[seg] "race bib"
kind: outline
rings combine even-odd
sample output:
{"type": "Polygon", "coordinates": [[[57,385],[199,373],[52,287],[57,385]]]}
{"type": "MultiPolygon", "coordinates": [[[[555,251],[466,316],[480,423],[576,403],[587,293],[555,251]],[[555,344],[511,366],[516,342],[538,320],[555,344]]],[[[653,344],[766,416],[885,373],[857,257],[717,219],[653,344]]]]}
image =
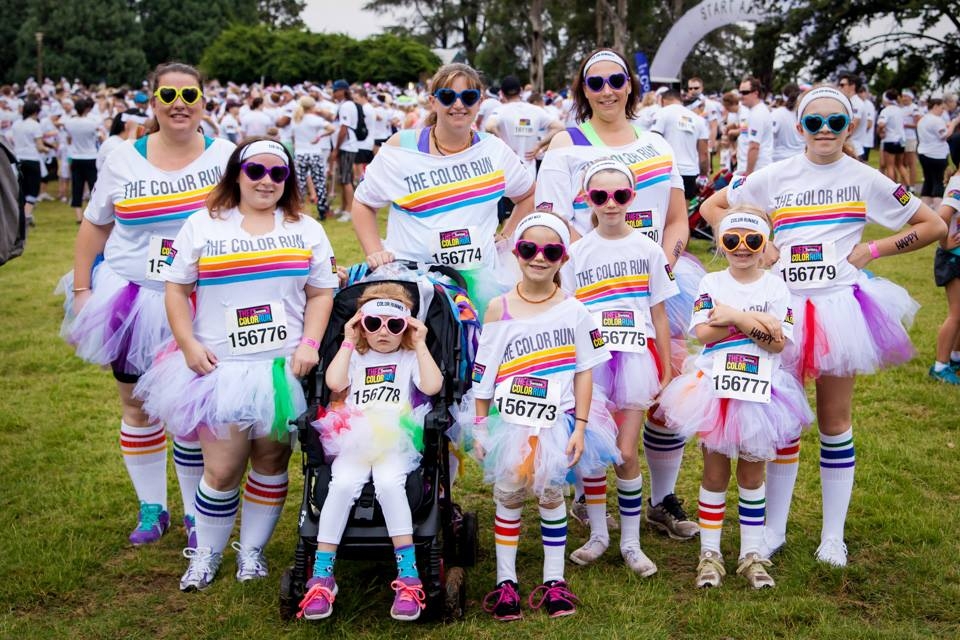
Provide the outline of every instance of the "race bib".
{"type": "Polygon", "coordinates": [[[655,209],[631,211],[626,212],[626,221],[629,226],[640,231],[649,238],[659,244],[660,240],[660,231],[656,224],[659,212],[655,209]]]}
{"type": "Polygon", "coordinates": [[[522,138],[527,137],[531,137],[535,135],[536,131],[532,124],[531,120],[527,118],[520,118],[514,128],[514,137],[522,138]]]}
{"type": "Polygon", "coordinates": [[[713,373],[712,377],[715,397],[734,399],[752,402],[770,403],[771,394],[772,360],[765,354],[756,355],[727,350],[722,350],[713,355],[713,373]]]}
{"type": "Polygon", "coordinates": [[[647,339],[645,333],[645,321],[641,314],[633,310],[607,310],[592,313],[593,318],[609,350],[614,351],[638,353],[647,349],[647,339]]]}
{"type": "Polygon", "coordinates": [[[163,281],[162,271],[171,265],[176,252],[173,248],[174,239],[153,235],[149,239],[146,273],[146,280],[163,281]]]}
{"type": "Polygon", "coordinates": [[[480,239],[476,227],[470,227],[435,232],[431,240],[431,253],[434,262],[460,269],[474,269],[480,266],[483,258],[480,239]]]}
{"type": "Polygon", "coordinates": [[[791,290],[801,289],[816,288],[831,284],[837,278],[837,269],[836,248],[834,242],[822,241],[790,245],[784,248],[781,254],[780,264],[782,277],[791,290]]]}
{"type": "Polygon", "coordinates": [[[362,380],[351,383],[353,404],[358,407],[380,407],[385,408],[391,406],[395,407],[401,405],[401,393],[397,381],[397,364],[385,364],[368,367],[364,367],[362,380]]]}
{"type": "Polygon", "coordinates": [[[677,125],[678,129],[682,131],[691,133],[695,133],[695,127],[694,120],[687,116],[681,116],[677,121],[677,125]]]}
{"type": "Polygon", "coordinates": [[[538,430],[552,427],[559,415],[560,388],[558,383],[538,376],[510,376],[496,386],[494,401],[502,418],[509,422],[534,428],[538,430]]]}
{"type": "Polygon", "coordinates": [[[227,337],[231,354],[236,355],[258,353],[282,348],[287,337],[286,315],[282,303],[272,301],[266,304],[244,307],[234,307],[226,310],[227,337]]]}

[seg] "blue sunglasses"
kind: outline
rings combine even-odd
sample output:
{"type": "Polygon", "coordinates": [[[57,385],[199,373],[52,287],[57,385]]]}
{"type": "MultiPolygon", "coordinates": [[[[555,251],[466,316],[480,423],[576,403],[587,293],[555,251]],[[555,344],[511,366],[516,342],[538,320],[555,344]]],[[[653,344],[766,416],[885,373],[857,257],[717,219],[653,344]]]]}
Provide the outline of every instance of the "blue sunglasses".
{"type": "Polygon", "coordinates": [[[835,113],[826,116],[815,114],[806,114],[801,120],[802,127],[810,134],[818,134],[823,128],[825,124],[833,134],[839,134],[847,128],[850,122],[849,116],[844,113],[835,113]]]}
{"type": "Polygon", "coordinates": [[[475,89],[467,89],[461,92],[457,92],[452,89],[446,88],[436,90],[432,95],[445,107],[450,107],[459,99],[464,106],[468,108],[476,104],[481,99],[481,94],[479,90],[475,89]]]}

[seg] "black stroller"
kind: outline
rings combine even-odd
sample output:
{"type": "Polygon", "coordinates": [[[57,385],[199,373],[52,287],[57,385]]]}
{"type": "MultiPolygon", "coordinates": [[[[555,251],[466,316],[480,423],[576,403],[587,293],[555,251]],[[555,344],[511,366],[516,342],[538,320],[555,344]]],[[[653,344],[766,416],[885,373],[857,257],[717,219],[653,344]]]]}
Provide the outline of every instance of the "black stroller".
{"type": "MultiPolygon", "coordinates": [[[[302,450],[304,490],[298,523],[298,538],[293,565],[284,572],[280,584],[280,614],[283,619],[292,619],[296,614],[314,563],[319,516],[326,497],[332,469],[326,461],[320,436],[310,424],[329,400],[330,392],[323,383],[326,366],[335,355],[343,338],[343,327],[356,311],[356,303],[366,286],[383,282],[399,283],[407,289],[415,302],[413,314],[426,324],[429,330],[427,345],[443,375],[444,387],[431,399],[434,406],[424,421],[424,447],[421,465],[407,476],[406,491],[412,515],[417,562],[426,597],[426,607],[420,619],[458,619],[464,614],[466,594],[465,568],[475,565],[478,548],[477,520],[475,513],[466,513],[452,500],[448,429],[453,421],[449,410],[462,396],[469,378],[463,356],[460,317],[447,289],[432,278],[412,270],[394,278],[375,274],[370,278],[348,286],[337,293],[328,327],[321,344],[319,367],[305,380],[309,411],[298,421],[298,435],[302,450]]],[[[393,559],[393,548],[372,483],[368,481],[353,508],[337,552],[338,559],[393,559]]],[[[453,280],[461,288],[465,288],[462,278],[451,268],[434,265],[429,271],[453,280]]]]}

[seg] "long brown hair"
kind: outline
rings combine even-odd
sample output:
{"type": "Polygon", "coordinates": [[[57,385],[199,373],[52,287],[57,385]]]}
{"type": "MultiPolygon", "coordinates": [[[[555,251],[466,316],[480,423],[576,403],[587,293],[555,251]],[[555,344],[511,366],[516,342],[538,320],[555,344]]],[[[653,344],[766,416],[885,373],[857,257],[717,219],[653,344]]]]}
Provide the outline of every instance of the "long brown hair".
{"type": "MultiPolygon", "coordinates": [[[[475,89],[482,92],[482,82],[477,71],[468,65],[461,63],[452,63],[441,66],[430,80],[428,85],[430,94],[442,88],[449,88],[452,84],[455,78],[459,76],[463,77],[467,84],[467,88],[471,89],[475,89]]],[[[424,122],[425,126],[434,126],[437,122],[437,116],[435,111],[431,111],[424,122]]]]}
{"type": "MultiPolygon", "coordinates": [[[[374,284],[366,288],[357,301],[358,310],[368,301],[376,299],[385,299],[394,300],[403,304],[412,311],[413,301],[408,292],[402,285],[395,283],[374,284]]],[[[356,342],[355,349],[358,353],[363,354],[370,350],[370,346],[364,330],[361,325],[356,342]]],[[[414,350],[413,333],[409,324],[402,337],[400,345],[401,349],[414,350]]]]}
{"type": "MultiPolygon", "coordinates": [[[[160,85],[160,78],[165,75],[171,73],[180,73],[192,76],[196,79],[198,87],[203,88],[203,80],[202,75],[199,70],[188,64],[175,61],[159,63],[149,77],[149,90],[151,98],[160,85]]],[[[144,125],[144,135],[155,133],[159,131],[160,127],[156,116],[152,116],[144,125]]]]}
{"type": "MultiPolygon", "coordinates": [[[[235,148],[228,160],[226,169],[219,183],[207,196],[205,205],[212,217],[216,218],[223,212],[238,206],[240,202],[239,174],[241,170],[240,165],[240,158],[244,149],[252,143],[262,140],[270,140],[265,137],[253,137],[246,140],[235,148]]],[[[295,163],[288,149],[284,148],[290,172],[284,184],[284,191],[276,206],[283,210],[284,221],[293,223],[299,221],[301,216],[302,202],[295,171],[295,163]]]]}
{"type": "Polygon", "coordinates": [[[578,121],[585,122],[591,118],[593,113],[585,93],[584,71],[588,61],[596,54],[602,51],[608,51],[619,57],[628,76],[630,81],[631,90],[626,99],[625,110],[625,116],[627,120],[631,120],[635,117],[637,109],[641,99],[641,89],[638,77],[630,69],[629,63],[624,55],[616,49],[601,47],[590,52],[579,66],[571,87],[578,121]]]}

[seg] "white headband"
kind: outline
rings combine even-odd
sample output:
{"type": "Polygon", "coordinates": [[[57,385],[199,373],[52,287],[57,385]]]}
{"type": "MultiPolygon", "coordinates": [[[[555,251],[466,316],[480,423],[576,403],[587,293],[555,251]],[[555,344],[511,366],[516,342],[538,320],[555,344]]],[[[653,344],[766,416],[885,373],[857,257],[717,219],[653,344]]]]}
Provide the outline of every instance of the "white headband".
{"type": "Polygon", "coordinates": [[[517,228],[514,235],[514,242],[519,241],[525,231],[534,226],[544,226],[554,231],[560,236],[562,243],[566,246],[570,246],[570,235],[569,230],[564,222],[554,214],[534,212],[522,219],[517,228]]]}
{"type": "Polygon", "coordinates": [[[146,116],[139,116],[141,115],[123,113],[121,116],[121,122],[125,123],[131,121],[141,125],[145,123],[147,119],[146,116]]]}
{"type": "Polygon", "coordinates": [[[717,234],[721,235],[734,228],[742,228],[747,229],[761,233],[765,238],[769,238],[770,232],[770,227],[762,218],[754,214],[745,212],[735,212],[726,216],[720,223],[717,234]]]}
{"type": "Polygon", "coordinates": [[[269,140],[258,140],[245,147],[241,153],[239,160],[241,163],[251,156],[262,154],[269,154],[281,158],[286,165],[288,162],[288,156],[284,147],[275,141],[269,140]]]}
{"type": "Polygon", "coordinates": [[[625,65],[624,61],[616,54],[608,50],[604,50],[596,53],[590,57],[584,67],[583,76],[585,79],[587,76],[587,72],[590,67],[598,62],[605,61],[609,61],[613,62],[619,66],[629,75],[629,71],[625,65]]]}
{"type": "Polygon", "coordinates": [[[368,301],[361,307],[360,311],[362,315],[369,315],[395,317],[409,317],[411,314],[410,309],[400,302],[392,299],[374,299],[368,301]]]}
{"type": "Polygon", "coordinates": [[[850,118],[853,114],[853,109],[850,100],[842,92],[835,88],[824,86],[815,88],[807,92],[800,101],[797,111],[797,120],[800,121],[807,106],[814,100],[822,98],[827,98],[839,101],[850,118]]]}
{"type": "Polygon", "coordinates": [[[611,158],[606,158],[594,162],[589,165],[585,172],[583,180],[583,190],[587,191],[590,180],[597,174],[604,171],[617,171],[627,177],[631,188],[634,188],[636,179],[629,166],[621,161],[611,158]]]}

